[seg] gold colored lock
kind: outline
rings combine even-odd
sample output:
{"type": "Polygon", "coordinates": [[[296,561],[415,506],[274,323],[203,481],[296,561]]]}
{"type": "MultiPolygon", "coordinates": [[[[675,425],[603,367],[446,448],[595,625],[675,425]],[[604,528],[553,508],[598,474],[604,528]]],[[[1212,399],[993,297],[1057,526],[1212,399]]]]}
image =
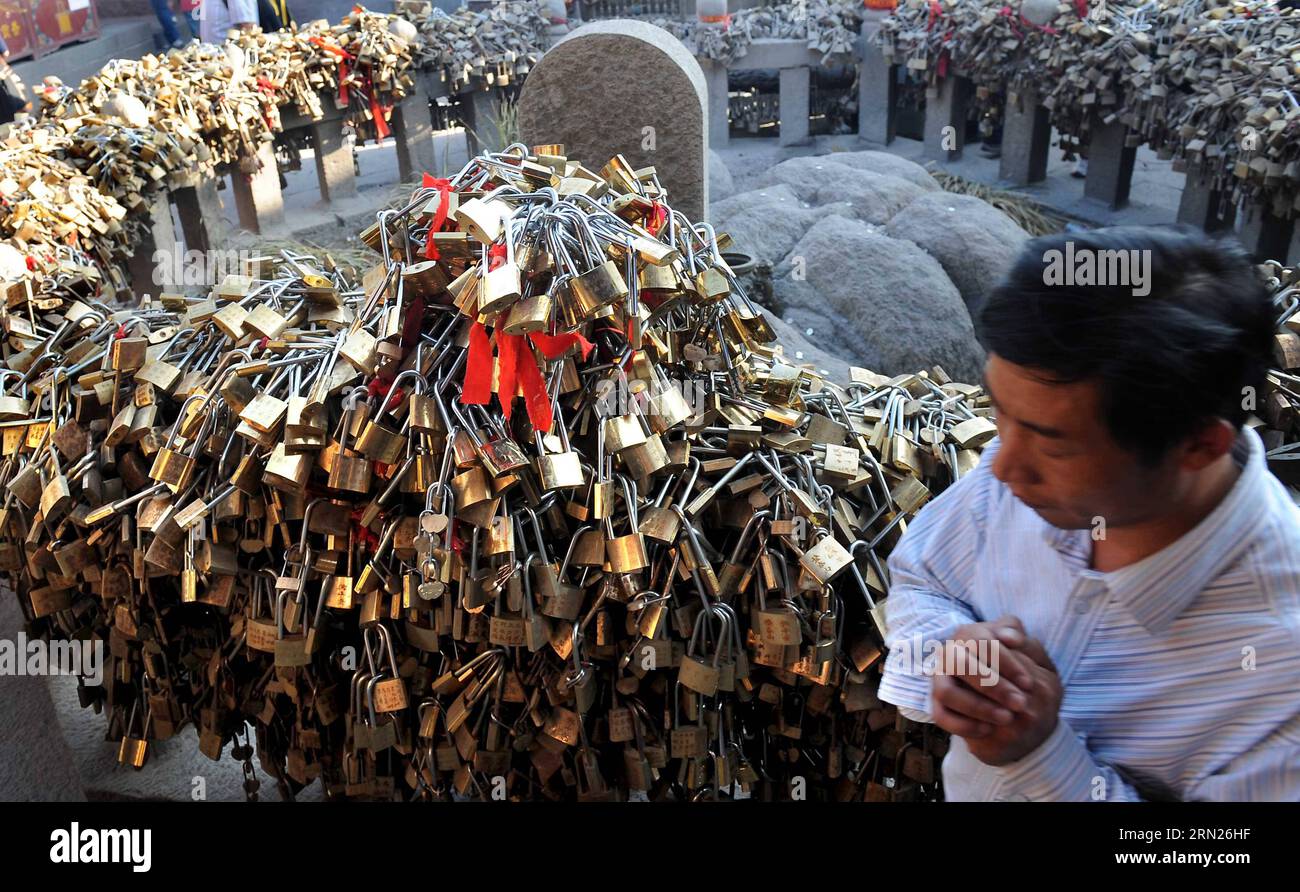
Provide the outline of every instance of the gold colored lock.
{"type": "Polygon", "coordinates": [[[489,269],[485,260],[483,279],[477,311],[481,315],[491,315],[504,311],[521,299],[521,276],[519,267],[516,262],[514,242],[508,229],[505,234],[506,259],[494,269],[489,269]]]}
{"type": "Polygon", "coordinates": [[[474,198],[458,206],[454,212],[454,218],[460,230],[484,245],[491,245],[499,239],[511,214],[511,209],[505,202],[489,195],[481,198],[474,198]]]}
{"type": "Polygon", "coordinates": [[[506,334],[516,336],[545,331],[549,323],[553,307],[553,301],[550,293],[542,293],[525,297],[512,305],[502,329],[506,334]]]}

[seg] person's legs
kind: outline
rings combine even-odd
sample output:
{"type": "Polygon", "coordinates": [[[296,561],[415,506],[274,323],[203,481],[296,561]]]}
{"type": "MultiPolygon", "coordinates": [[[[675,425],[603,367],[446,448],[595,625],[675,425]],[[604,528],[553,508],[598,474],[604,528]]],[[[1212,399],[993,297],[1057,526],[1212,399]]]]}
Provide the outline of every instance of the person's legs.
{"type": "Polygon", "coordinates": [[[195,11],[189,11],[184,13],[191,35],[195,39],[199,39],[200,35],[200,24],[195,11]]]}
{"type": "Polygon", "coordinates": [[[162,27],[166,41],[170,45],[174,46],[181,42],[181,37],[178,26],[168,0],[151,0],[154,11],[162,27]]]}

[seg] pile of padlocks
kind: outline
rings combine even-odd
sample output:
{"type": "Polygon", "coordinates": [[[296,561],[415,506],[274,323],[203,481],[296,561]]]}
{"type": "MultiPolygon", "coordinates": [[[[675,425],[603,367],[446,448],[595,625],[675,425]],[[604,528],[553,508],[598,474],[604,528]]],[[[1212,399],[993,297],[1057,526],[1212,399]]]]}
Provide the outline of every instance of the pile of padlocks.
{"type": "Polygon", "coordinates": [[[853,62],[849,55],[855,53],[862,19],[862,5],[848,0],[794,0],[738,10],[726,16],[724,22],[705,22],[695,18],[654,18],[652,23],[674,35],[696,56],[727,65],[745,56],[754,39],[805,39],[809,49],[822,53],[822,65],[836,58],[841,62],[853,62]]]}
{"type": "Polygon", "coordinates": [[[1300,73],[1293,56],[1300,20],[1296,11],[1265,0],[1123,0],[1104,3],[1027,0],[1009,5],[999,1],[908,0],[884,21],[876,38],[887,58],[931,82],[957,72],[975,82],[978,101],[996,114],[1002,103],[1031,92],[1048,110],[1068,154],[1087,141],[1094,114],[1108,124],[1118,121],[1130,129],[1130,144],[1145,143],[1178,166],[1195,165],[1204,169],[1227,203],[1244,197],[1266,205],[1277,216],[1292,216],[1300,202],[1300,158],[1296,154],[1295,126],[1300,119],[1300,73]]]}
{"type": "Polygon", "coordinates": [[[139,241],[148,204],[159,189],[193,185],[198,178],[213,176],[217,164],[237,165],[247,173],[256,168],[258,147],[280,131],[280,107],[291,105],[311,119],[322,115],[321,94],[334,97],[360,139],[388,134],[385,119],[411,86],[411,51],[399,22],[418,40],[409,22],[357,8],[336,27],[320,22],[272,34],[248,33],[220,47],[198,44],[165,55],[113,61],[75,89],[50,76],[38,90],[39,112],[1,129],[0,228],[0,279],[8,292],[33,292],[36,300],[98,296],[110,302],[128,287],[122,268],[139,241]]]}
{"type": "Polygon", "coordinates": [[[399,2],[397,11],[417,26],[421,39],[417,47],[416,66],[422,69],[436,69],[453,94],[471,90],[507,86],[525,76],[545,51],[548,44],[549,22],[538,0],[506,0],[477,11],[464,6],[450,14],[426,2],[399,2]]]}
{"type": "MultiPolygon", "coordinates": [[[[386,135],[386,122],[393,104],[400,101],[414,85],[410,73],[418,37],[409,22],[358,7],[334,27],[323,19],[271,33],[243,32],[221,46],[195,43],[161,56],[147,55],[138,60],[116,59],[74,89],[51,75],[37,92],[44,120],[71,133],[84,126],[107,128],[124,125],[143,134],[127,134],[141,139],[157,132],[156,143],[178,154],[171,167],[209,175],[216,163],[233,163],[256,154],[258,144],[280,129],[280,107],[291,106],[308,118],[319,119],[323,113],[321,94],[334,97],[361,141],[386,135]]],[[[116,155],[128,146],[110,145],[116,155]]],[[[95,135],[92,131],[80,139],[89,142],[95,135]]]]}
{"type": "Polygon", "coordinates": [[[6,293],[9,307],[34,302],[39,310],[58,306],[59,295],[103,295],[107,299],[127,285],[121,268],[139,239],[136,222],[128,218],[128,209],[119,199],[100,190],[95,178],[63,160],[75,149],[72,137],[54,130],[33,127],[20,131],[12,129],[0,145],[0,231],[0,288],[6,293]]]}
{"type": "Polygon", "coordinates": [[[938,798],[943,735],[907,721],[877,698],[888,552],[920,506],[973,467],[994,429],[981,388],[948,381],[941,369],[889,378],[859,368],[842,384],[790,363],[725,262],[727,238],[673,210],[653,168],[634,170],[618,155],[596,173],[551,145],[479,155],[451,179],[427,178],[402,207],[383,209],[361,238],[376,251],[374,267],[359,271],[288,252],[253,259],[204,295],[166,294],[133,310],[114,310],[87,298],[45,306],[10,295],[0,420],[3,442],[0,566],[28,615],[30,635],[103,640],[111,657],[102,688],[80,687],[83,705],[105,708],[121,762],[142,767],[154,742],[191,732],[213,760],[232,742],[256,796],[253,753],[287,796],[318,780],[330,796],[389,798],[938,798]]]}
{"type": "Polygon", "coordinates": [[[1275,261],[1270,261],[1261,267],[1266,283],[1272,290],[1274,303],[1278,311],[1277,330],[1273,344],[1274,368],[1269,371],[1261,404],[1254,407],[1259,416],[1251,421],[1264,442],[1269,468],[1290,489],[1293,499],[1300,505],[1300,410],[1300,268],[1286,266],[1275,261]]]}

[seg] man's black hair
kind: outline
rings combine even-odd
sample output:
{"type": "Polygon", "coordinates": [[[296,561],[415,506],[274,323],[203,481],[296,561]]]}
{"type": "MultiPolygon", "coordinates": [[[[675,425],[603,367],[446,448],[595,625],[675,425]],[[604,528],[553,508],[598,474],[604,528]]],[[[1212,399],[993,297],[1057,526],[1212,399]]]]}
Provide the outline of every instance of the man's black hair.
{"type": "Polygon", "coordinates": [[[1157,464],[1170,448],[1214,418],[1223,418],[1239,428],[1249,414],[1249,396],[1262,403],[1264,376],[1270,365],[1276,315],[1266,286],[1243,248],[1235,241],[1218,241],[1190,227],[1113,227],[1082,232],[1055,234],[1032,239],[977,314],[977,335],[988,351],[1060,383],[1095,380],[1099,383],[1103,420],[1118,444],[1133,451],[1148,465],[1157,464]],[[1147,251],[1149,294],[1134,297],[1134,284],[1076,285],[1048,284],[1046,251],[1066,252],[1069,241],[1077,258],[1083,251],[1147,251]]]}

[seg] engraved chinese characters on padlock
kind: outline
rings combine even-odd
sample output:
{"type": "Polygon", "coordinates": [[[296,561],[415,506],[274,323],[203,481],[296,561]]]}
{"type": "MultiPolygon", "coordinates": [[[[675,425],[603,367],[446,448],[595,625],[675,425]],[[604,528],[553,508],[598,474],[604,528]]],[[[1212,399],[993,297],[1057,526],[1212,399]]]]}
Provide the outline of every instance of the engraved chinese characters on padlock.
{"type": "Polygon", "coordinates": [[[379,713],[390,713],[405,709],[408,705],[408,698],[405,681],[400,676],[390,632],[385,625],[380,624],[375,627],[382,650],[382,655],[386,657],[386,668],[371,681],[372,687],[369,694],[374,710],[379,713]]]}

